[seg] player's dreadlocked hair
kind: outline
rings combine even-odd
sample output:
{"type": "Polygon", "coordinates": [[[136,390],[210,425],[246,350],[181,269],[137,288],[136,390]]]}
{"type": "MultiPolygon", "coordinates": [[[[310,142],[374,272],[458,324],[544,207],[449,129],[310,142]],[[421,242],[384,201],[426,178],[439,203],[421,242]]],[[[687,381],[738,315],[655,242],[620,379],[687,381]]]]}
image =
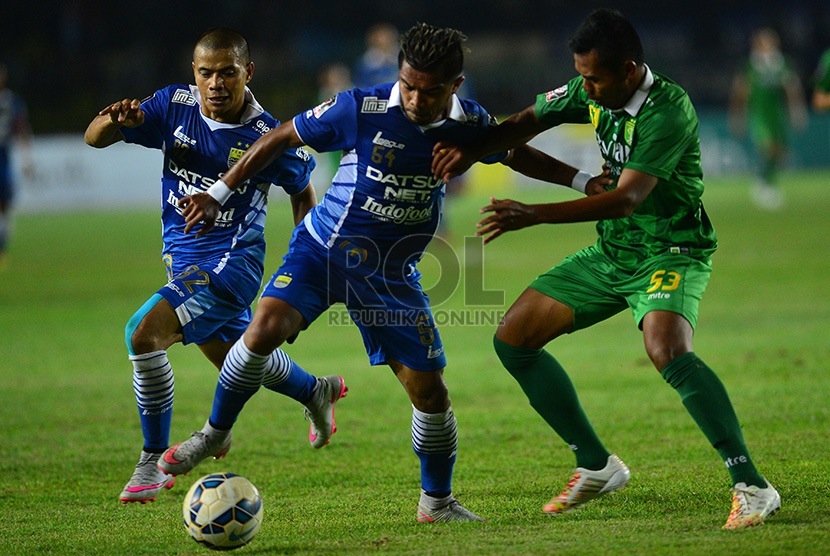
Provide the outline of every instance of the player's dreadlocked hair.
{"type": "Polygon", "coordinates": [[[244,65],[250,64],[250,50],[247,40],[238,32],[232,29],[226,28],[212,28],[202,33],[197,40],[194,50],[199,47],[209,50],[234,50],[244,65]]]}
{"type": "Polygon", "coordinates": [[[606,8],[602,8],[594,11],[580,24],[569,41],[569,47],[574,54],[585,54],[593,50],[597,51],[599,61],[608,69],[614,71],[620,70],[626,61],[632,60],[638,65],[642,65],[644,61],[643,48],[639,37],[633,26],[619,11],[606,8]]]}
{"type": "Polygon", "coordinates": [[[418,23],[403,34],[400,39],[401,49],[398,56],[398,64],[400,69],[404,60],[415,70],[439,74],[442,79],[453,79],[461,75],[463,71],[464,54],[462,44],[467,38],[464,34],[457,30],[449,28],[439,28],[423,23],[418,23]]]}

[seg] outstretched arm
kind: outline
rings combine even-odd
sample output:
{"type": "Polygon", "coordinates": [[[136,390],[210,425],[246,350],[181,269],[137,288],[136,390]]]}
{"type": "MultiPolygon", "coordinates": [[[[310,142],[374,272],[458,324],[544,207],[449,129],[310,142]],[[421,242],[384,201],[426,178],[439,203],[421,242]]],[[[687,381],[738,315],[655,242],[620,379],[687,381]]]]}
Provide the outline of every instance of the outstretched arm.
{"type": "Polygon", "coordinates": [[[484,142],[474,145],[461,146],[441,140],[434,146],[432,168],[434,176],[443,178],[446,183],[452,178],[465,172],[477,161],[491,154],[505,151],[524,144],[536,135],[549,127],[539,121],[535,113],[535,106],[531,105],[523,111],[513,115],[497,126],[490,128],[484,142]]]}
{"type": "Polygon", "coordinates": [[[635,170],[624,169],[620,177],[616,188],[599,195],[594,195],[570,201],[556,203],[528,205],[510,199],[498,200],[492,197],[490,204],[481,209],[481,213],[493,213],[479,221],[477,235],[486,236],[483,243],[488,243],[506,232],[544,223],[569,223],[619,218],[629,216],[654,188],[659,178],[635,170]]]}
{"type": "MultiPolygon", "coordinates": [[[[200,221],[203,225],[196,237],[202,236],[213,228],[221,206],[240,185],[262,170],[290,148],[297,148],[304,144],[297,134],[291,119],[259,138],[220,180],[210,187],[207,192],[184,197],[179,202],[186,224],[184,232],[188,233],[200,221]]],[[[295,208],[295,218],[298,213],[295,208]]]]}
{"type": "Polygon", "coordinates": [[[98,148],[107,147],[124,139],[120,131],[120,127],[136,127],[144,123],[144,113],[141,109],[139,99],[125,99],[103,108],[89,125],[84,136],[85,141],[88,145],[98,148]]]}
{"type": "Polygon", "coordinates": [[[605,192],[605,186],[612,185],[613,181],[609,176],[609,171],[605,168],[600,175],[593,176],[528,145],[522,145],[509,151],[508,155],[501,163],[520,173],[532,178],[572,188],[589,195],[605,192]]]}

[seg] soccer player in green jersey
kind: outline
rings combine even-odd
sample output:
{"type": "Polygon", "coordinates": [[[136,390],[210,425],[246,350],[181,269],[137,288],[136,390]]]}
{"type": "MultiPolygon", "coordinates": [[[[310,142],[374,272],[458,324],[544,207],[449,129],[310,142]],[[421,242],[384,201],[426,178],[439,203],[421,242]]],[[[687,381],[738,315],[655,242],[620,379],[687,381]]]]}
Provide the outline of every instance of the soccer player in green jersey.
{"type": "Polygon", "coordinates": [[[803,129],[807,122],[807,114],[802,85],[797,74],[781,51],[779,35],[771,28],[761,28],[754,32],[751,39],[751,50],[747,66],[734,78],[730,101],[730,124],[735,135],[743,137],[748,127],[749,137],[759,156],[758,181],[753,191],[753,199],[760,208],[777,211],[784,202],[778,184],[778,172],[788,148],[789,139],[788,134],[789,128],[803,129]]]}
{"type": "Polygon", "coordinates": [[[822,55],[814,75],[815,82],[812,97],[812,106],[817,111],[825,111],[830,110],[830,47],[822,55]]]}
{"type": "MultiPolygon", "coordinates": [[[[569,43],[579,76],[551,92],[539,95],[534,104],[496,127],[486,143],[470,149],[439,142],[434,152],[433,171],[444,179],[464,170],[488,153],[521,145],[539,133],[562,123],[590,123],[594,128],[602,155],[615,183],[598,192],[589,184],[587,197],[565,202],[531,205],[508,199],[494,200],[481,210],[488,214],[478,225],[486,243],[509,231],[543,223],[597,221],[598,243],[574,254],[533,281],[508,310],[494,337],[495,349],[503,365],[520,384],[532,406],[575,453],[577,468],[564,490],[543,507],[545,512],[558,515],[625,486],[631,474],[625,464],[600,441],[582,408],[572,382],[559,362],[542,348],[555,337],[586,328],[628,308],[643,333],[646,352],[661,375],[680,394],[683,404],[726,464],[734,486],[732,509],[724,528],[737,529],[757,525],[780,507],[780,496],[753,465],[728,394],[718,377],[693,351],[692,340],[700,301],[711,272],[710,258],[717,245],[715,232],[701,202],[703,188],[697,116],[686,92],[674,82],[644,65],[641,42],[631,23],[615,10],[597,10],[581,23],[569,43]]],[[[583,190],[590,175],[580,170],[573,177],[572,187],[583,190]]]]}

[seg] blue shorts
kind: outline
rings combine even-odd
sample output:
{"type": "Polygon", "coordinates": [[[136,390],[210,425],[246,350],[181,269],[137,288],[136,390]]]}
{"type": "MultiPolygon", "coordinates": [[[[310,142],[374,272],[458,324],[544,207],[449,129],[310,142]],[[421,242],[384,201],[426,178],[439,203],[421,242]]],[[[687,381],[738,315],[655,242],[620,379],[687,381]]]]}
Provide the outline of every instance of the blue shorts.
{"type": "Polygon", "coordinates": [[[262,279],[262,265],[243,257],[230,257],[224,264],[219,260],[205,261],[190,266],[169,278],[168,283],[158,291],[174,308],[183,329],[183,344],[203,344],[210,340],[216,339],[227,342],[235,341],[242,336],[252,317],[251,304],[256,298],[262,279]]]}
{"type": "Polygon", "coordinates": [[[262,296],[281,299],[299,311],[309,325],[336,302],[345,304],[350,319],[359,328],[371,365],[381,365],[393,359],[414,370],[431,371],[443,369],[446,365],[443,345],[429,305],[429,298],[423,291],[419,282],[420,274],[416,271],[407,276],[386,273],[361,258],[360,253],[367,251],[347,241],[328,250],[313,239],[302,224],[296,228],[282,265],[266,284],[262,296]]]}

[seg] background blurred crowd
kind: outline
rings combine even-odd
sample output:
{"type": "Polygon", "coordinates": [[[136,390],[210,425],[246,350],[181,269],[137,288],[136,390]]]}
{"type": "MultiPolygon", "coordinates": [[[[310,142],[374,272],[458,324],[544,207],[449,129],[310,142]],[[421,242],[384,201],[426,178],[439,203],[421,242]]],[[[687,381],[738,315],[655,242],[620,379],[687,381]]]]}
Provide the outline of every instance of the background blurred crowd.
{"type": "Polygon", "coordinates": [[[495,113],[507,114],[526,106],[534,94],[560,84],[574,74],[567,47],[568,32],[594,7],[611,4],[633,19],[642,36],[649,65],[672,76],[688,90],[698,108],[727,106],[733,77],[747,58],[752,30],[769,25],[780,34],[782,49],[805,84],[809,84],[822,51],[830,45],[830,4],[825,0],[810,0],[658,2],[631,0],[612,2],[567,2],[560,0],[475,0],[400,2],[318,0],[314,3],[261,0],[230,0],[216,3],[151,1],[128,5],[90,0],[46,0],[35,5],[4,3],[0,58],[9,68],[9,85],[27,101],[34,133],[80,132],[94,112],[116,97],[147,95],[163,83],[189,81],[192,43],[203,29],[224,25],[240,30],[250,40],[257,73],[253,86],[258,98],[276,117],[284,119],[314,103],[320,94],[322,73],[333,68],[343,82],[361,84],[358,64],[366,50],[368,32],[376,23],[387,22],[400,31],[419,21],[457,27],[469,36],[467,74],[476,98],[495,113]]]}

